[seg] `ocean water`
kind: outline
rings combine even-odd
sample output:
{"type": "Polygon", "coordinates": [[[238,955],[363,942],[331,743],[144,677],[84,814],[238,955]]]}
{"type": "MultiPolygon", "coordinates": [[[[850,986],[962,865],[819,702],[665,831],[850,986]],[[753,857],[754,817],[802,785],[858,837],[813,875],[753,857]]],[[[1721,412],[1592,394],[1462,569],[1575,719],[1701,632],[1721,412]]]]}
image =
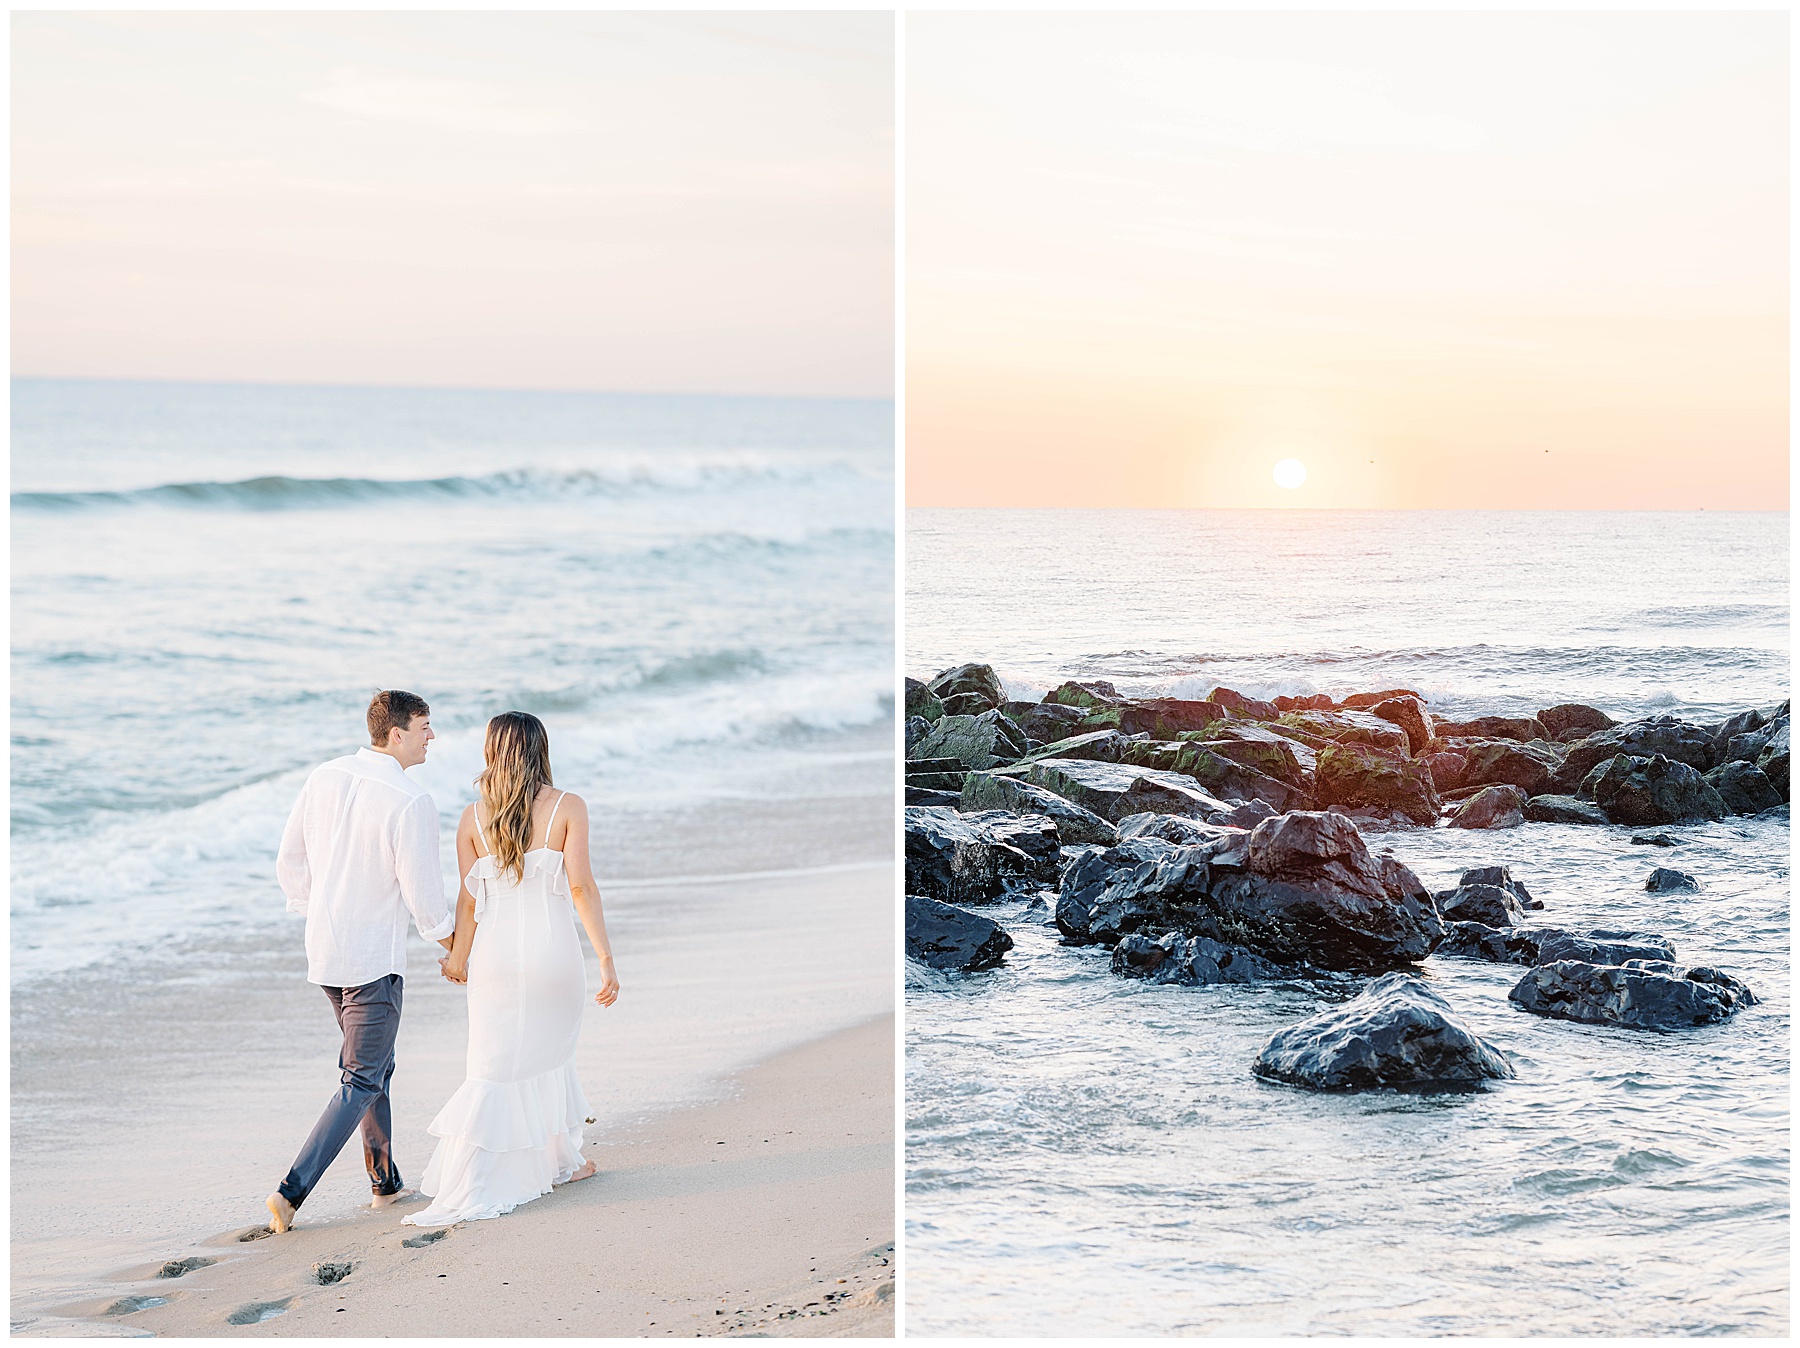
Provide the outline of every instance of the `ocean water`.
{"type": "MultiPolygon", "coordinates": [[[[1789,830],[1786,821],[1740,819],[1671,829],[1673,850],[1631,845],[1631,829],[1530,825],[1495,833],[1399,829],[1378,838],[1436,889],[1473,865],[1507,863],[1546,904],[1535,923],[1651,929],[1673,938],[1680,958],[1737,971],[1763,1000],[1722,1025],[1667,1036],[1544,1020],[1510,1006],[1517,968],[1433,957],[1423,966],[1440,993],[1514,1061],[1519,1077],[1474,1095],[1321,1095],[1255,1080],[1248,1067],[1266,1037],[1345,994],[1301,983],[1185,990],[1114,979],[1105,950],[1064,948],[1053,925],[1018,901],[987,909],[1016,939],[1003,969],[960,978],[909,965],[907,995],[907,1325],[919,1336],[1100,1334],[1587,1335],[1787,1334],[1789,1323],[1789,830]],[[1701,878],[1699,895],[1648,894],[1642,882],[1655,865],[1675,865],[1701,878]]],[[[1036,697],[1065,678],[1109,678],[1130,694],[1198,697],[1220,683],[1256,695],[1414,687],[1451,717],[1588,701],[1623,719],[1666,710],[1705,720],[1788,697],[1788,517],[1784,514],[917,511],[908,512],[907,672],[922,677],[967,660],[989,660],[1015,697],[1036,697]]]]}
{"type": "Polygon", "coordinates": [[[435,794],[447,835],[472,794],[486,718],[508,707],[536,712],[549,726],[557,782],[589,797],[605,846],[596,852],[601,882],[718,867],[690,850],[657,851],[646,820],[696,816],[777,797],[885,794],[893,632],[892,408],[879,402],[21,380],[12,390],[12,968],[16,985],[213,932],[286,931],[271,863],[285,815],[309,769],[364,742],[363,709],[377,687],[406,687],[430,701],[438,739],[417,775],[435,794]]]}

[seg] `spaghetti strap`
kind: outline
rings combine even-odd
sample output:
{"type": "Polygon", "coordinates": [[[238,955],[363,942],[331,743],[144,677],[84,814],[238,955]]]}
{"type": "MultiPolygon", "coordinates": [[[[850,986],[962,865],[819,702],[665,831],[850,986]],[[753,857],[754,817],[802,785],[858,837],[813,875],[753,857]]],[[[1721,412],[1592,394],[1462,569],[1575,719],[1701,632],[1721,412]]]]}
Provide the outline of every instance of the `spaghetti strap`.
{"type": "Polygon", "coordinates": [[[567,791],[559,793],[546,822],[546,827],[544,843],[546,849],[549,845],[550,829],[553,824],[556,813],[560,806],[561,800],[567,791]]]}
{"type": "Polygon", "coordinates": [[[478,835],[482,845],[484,855],[492,855],[492,849],[487,843],[481,819],[479,813],[479,802],[472,806],[473,817],[477,825],[478,835]]]}

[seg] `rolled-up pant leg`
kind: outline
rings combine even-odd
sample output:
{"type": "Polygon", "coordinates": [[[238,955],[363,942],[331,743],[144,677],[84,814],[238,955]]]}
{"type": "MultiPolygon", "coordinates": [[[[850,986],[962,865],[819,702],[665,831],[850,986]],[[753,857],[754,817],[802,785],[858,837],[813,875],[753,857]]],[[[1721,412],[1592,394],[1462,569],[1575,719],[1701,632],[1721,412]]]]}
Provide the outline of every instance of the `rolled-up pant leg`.
{"type": "Polygon", "coordinates": [[[403,978],[395,973],[368,984],[347,988],[324,987],[344,1036],[340,1057],[341,1085],[317,1121],[278,1192],[297,1209],[356,1130],[361,1129],[366,1164],[375,1194],[396,1193],[403,1185],[392,1155],[391,1110],[387,1091],[394,1068],[394,1051],[401,1011],[403,978]]]}

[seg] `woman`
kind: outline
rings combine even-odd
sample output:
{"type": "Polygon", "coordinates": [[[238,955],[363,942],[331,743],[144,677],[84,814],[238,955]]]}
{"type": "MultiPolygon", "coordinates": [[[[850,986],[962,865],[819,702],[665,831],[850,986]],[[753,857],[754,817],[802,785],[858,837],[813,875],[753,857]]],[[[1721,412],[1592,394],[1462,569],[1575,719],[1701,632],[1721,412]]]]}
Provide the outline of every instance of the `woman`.
{"type": "Polygon", "coordinates": [[[573,921],[578,915],[600,960],[602,984],[594,1000],[603,1007],[612,1005],[620,991],[589,857],[588,810],[580,797],[553,788],[545,726],[531,714],[506,711],[488,722],[478,801],[464,812],[456,835],[461,886],[452,947],[443,964],[445,976],[468,987],[469,1027],[467,1078],[429,1127],[439,1141],[419,1186],[434,1202],[405,1222],[426,1227],[494,1217],[550,1191],[554,1184],[588,1178],[596,1168],[580,1154],[588,1108],[574,1064],[585,995],[584,964],[573,921]]]}

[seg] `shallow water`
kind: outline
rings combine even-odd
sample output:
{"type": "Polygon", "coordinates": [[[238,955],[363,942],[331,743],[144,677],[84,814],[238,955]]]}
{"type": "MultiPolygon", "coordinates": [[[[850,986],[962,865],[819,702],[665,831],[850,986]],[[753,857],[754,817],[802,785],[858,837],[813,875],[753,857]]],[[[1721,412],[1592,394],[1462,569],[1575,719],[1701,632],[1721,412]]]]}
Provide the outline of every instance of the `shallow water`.
{"type": "MultiPolygon", "coordinates": [[[[1297,984],[1181,989],[1114,979],[1105,950],[1062,947],[1046,912],[1014,902],[988,910],[1017,941],[1002,970],[959,978],[910,967],[907,1000],[908,1332],[920,1334],[1785,1334],[1788,1322],[1789,832],[1786,821],[1742,820],[1673,829],[1675,849],[1632,846],[1630,829],[1530,825],[1495,833],[1407,829],[1373,836],[1439,889],[1469,866],[1505,862],[1547,906],[1533,922],[1661,931],[1685,961],[1716,964],[1746,977],[1763,1001],[1722,1025],[1667,1036],[1541,1019],[1506,1001],[1520,968],[1433,957],[1424,968],[1442,995],[1514,1061],[1519,1077],[1474,1095],[1320,1095],[1253,1079],[1248,1066],[1268,1035],[1354,990],[1297,984]],[[1699,875],[1700,895],[1649,894],[1642,882],[1657,864],[1699,875]]],[[[962,659],[990,659],[1014,691],[1034,695],[1065,677],[1111,677],[1126,691],[1201,694],[1220,682],[1254,694],[1412,685],[1449,712],[1530,710],[1572,697],[1625,717],[1665,708],[1732,711],[1786,696],[1785,517],[1345,517],[1298,520],[1114,513],[920,511],[909,517],[908,672],[927,675],[962,659]],[[1508,541],[1504,559],[1444,581],[1455,538],[1508,541]],[[1305,602],[1282,600],[1304,578],[1305,602]]]]}
{"type": "MultiPolygon", "coordinates": [[[[20,381],[13,400],[12,964],[15,980],[71,968],[144,944],[286,920],[271,877],[274,846],[301,781],[314,764],[357,747],[368,697],[378,687],[406,687],[428,698],[439,738],[417,775],[436,796],[447,830],[472,796],[486,717],[516,707],[546,720],[558,784],[583,792],[600,815],[786,792],[803,776],[817,795],[888,790],[864,736],[891,716],[893,554],[891,407],[875,402],[20,381]]],[[[596,860],[600,880],[647,873],[623,838],[596,860]]]]}

